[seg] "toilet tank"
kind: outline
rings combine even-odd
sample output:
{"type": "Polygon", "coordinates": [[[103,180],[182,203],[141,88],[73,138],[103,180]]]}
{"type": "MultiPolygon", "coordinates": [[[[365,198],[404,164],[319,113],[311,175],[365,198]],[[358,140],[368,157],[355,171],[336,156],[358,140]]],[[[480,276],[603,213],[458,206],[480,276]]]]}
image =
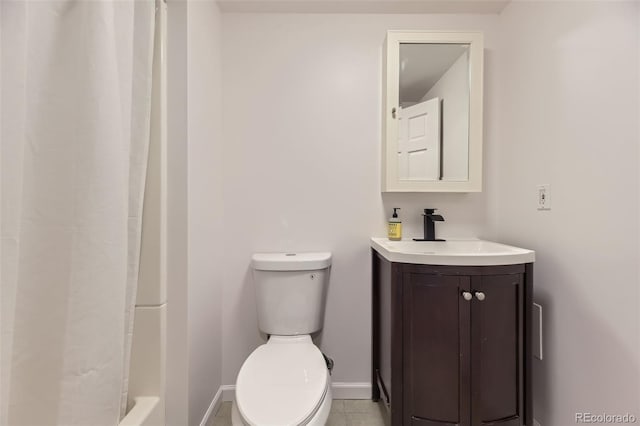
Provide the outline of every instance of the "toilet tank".
{"type": "Polygon", "coordinates": [[[256,289],[256,299],[259,329],[266,334],[287,336],[309,334],[319,331],[323,325],[331,259],[331,253],[325,252],[317,253],[257,253],[252,256],[252,265],[254,282],[256,289]]]}

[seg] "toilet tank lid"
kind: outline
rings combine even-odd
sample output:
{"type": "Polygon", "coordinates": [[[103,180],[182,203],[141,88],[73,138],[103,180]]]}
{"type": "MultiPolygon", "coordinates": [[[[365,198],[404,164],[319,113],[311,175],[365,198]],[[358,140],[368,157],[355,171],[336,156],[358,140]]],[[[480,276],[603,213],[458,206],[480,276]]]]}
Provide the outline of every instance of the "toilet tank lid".
{"type": "Polygon", "coordinates": [[[331,264],[331,252],[292,252],[290,253],[257,253],[252,256],[252,266],[254,270],[275,271],[288,271],[311,270],[316,270],[328,268],[331,264]]]}

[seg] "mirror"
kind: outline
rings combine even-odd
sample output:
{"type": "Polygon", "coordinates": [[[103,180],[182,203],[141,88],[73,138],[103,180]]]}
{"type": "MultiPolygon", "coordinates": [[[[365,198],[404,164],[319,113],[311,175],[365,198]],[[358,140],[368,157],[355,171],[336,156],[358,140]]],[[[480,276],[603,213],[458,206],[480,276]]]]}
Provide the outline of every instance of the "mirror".
{"type": "Polygon", "coordinates": [[[385,45],[385,96],[383,116],[383,192],[476,192],[481,191],[482,151],[482,47],[482,33],[423,32],[409,32],[389,31],[385,45]]]}

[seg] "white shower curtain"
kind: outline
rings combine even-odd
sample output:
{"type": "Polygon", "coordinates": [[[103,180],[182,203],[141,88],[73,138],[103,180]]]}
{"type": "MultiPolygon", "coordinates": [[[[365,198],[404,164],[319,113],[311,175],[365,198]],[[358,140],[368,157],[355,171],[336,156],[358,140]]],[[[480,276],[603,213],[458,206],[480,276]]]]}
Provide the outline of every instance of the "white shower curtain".
{"type": "Polygon", "coordinates": [[[0,5],[1,22],[1,193],[0,380],[0,425],[30,425],[116,425],[121,417],[121,402],[126,392],[130,334],[137,280],[143,195],[149,136],[150,105],[154,12],[154,0],[68,0],[24,1],[1,0],[0,5]]]}

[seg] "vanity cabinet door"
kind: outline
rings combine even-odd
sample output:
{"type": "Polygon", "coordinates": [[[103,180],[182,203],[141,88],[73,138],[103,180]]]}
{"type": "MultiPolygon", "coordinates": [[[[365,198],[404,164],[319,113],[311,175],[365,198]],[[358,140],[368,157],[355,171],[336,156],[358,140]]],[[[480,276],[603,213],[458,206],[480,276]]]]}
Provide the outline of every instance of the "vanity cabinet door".
{"type": "Polygon", "coordinates": [[[403,388],[403,425],[448,426],[470,426],[470,305],[473,302],[462,297],[464,292],[470,292],[470,276],[444,276],[411,272],[404,272],[403,277],[403,388]]]}
{"type": "Polygon", "coordinates": [[[522,273],[508,275],[471,276],[473,297],[471,305],[471,356],[472,425],[521,426],[524,418],[523,372],[524,318],[524,286],[522,273]]]}

